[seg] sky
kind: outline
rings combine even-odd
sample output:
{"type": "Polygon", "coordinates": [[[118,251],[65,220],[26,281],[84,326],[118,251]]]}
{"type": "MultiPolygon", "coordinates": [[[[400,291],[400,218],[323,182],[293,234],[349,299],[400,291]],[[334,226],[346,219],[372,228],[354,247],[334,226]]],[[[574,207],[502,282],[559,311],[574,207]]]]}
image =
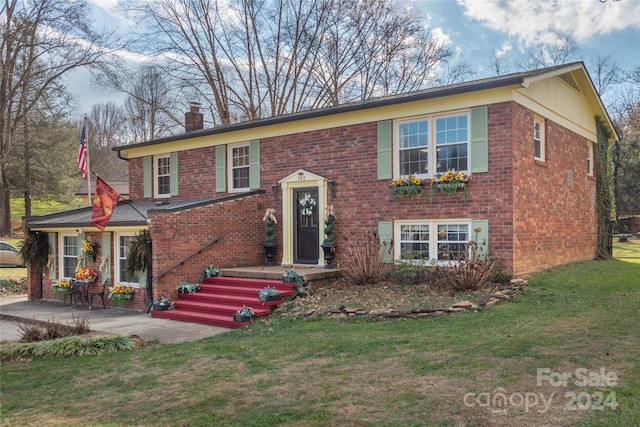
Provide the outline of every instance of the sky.
{"type": "MultiPolygon", "coordinates": [[[[411,8],[424,17],[424,24],[454,52],[453,63],[464,61],[475,69],[480,77],[489,77],[489,62],[493,55],[503,56],[510,72],[519,71],[515,62],[523,60],[523,54],[528,48],[546,44],[554,45],[568,37],[574,38],[578,49],[578,60],[583,60],[588,67],[595,54],[602,56],[610,55],[623,69],[630,70],[640,64],[640,0],[395,0],[400,8],[411,8]]],[[[121,105],[124,96],[95,88],[87,71],[76,71],[67,79],[67,87],[76,98],[83,114],[88,113],[92,105],[111,100],[121,105]]],[[[117,0],[89,0],[93,7],[95,23],[99,28],[106,27],[125,33],[136,25],[130,22],[117,0]]]]}

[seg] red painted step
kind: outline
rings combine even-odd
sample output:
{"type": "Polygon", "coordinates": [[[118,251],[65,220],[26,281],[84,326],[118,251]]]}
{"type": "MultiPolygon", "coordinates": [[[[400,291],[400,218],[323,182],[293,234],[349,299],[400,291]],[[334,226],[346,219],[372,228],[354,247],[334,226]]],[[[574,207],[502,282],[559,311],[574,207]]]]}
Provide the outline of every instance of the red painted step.
{"type": "Polygon", "coordinates": [[[200,284],[200,291],[194,294],[179,294],[177,299],[174,303],[175,309],[163,311],[152,310],[151,315],[155,318],[162,318],[232,328],[238,328],[248,323],[233,321],[233,315],[245,305],[251,307],[257,317],[269,315],[276,306],[282,303],[282,300],[266,302],[261,302],[258,298],[260,290],[268,286],[277,289],[284,298],[294,295],[296,284],[272,280],[228,277],[204,278],[204,283],[200,284]]]}

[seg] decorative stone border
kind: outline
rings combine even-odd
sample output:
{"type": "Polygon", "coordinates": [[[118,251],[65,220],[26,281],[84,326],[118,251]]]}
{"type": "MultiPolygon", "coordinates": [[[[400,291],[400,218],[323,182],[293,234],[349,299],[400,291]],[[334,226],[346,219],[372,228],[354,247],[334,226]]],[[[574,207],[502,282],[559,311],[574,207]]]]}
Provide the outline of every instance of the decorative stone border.
{"type": "Polygon", "coordinates": [[[519,292],[526,288],[529,283],[523,279],[513,279],[507,284],[498,286],[494,292],[482,296],[476,304],[467,300],[457,302],[446,308],[435,309],[417,308],[406,310],[383,309],[363,310],[358,308],[343,306],[333,309],[326,307],[321,307],[296,313],[298,316],[309,317],[344,318],[357,316],[375,318],[408,318],[415,319],[429,317],[435,317],[451,313],[461,312],[469,310],[476,310],[482,307],[488,307],[498,302],[511,299],[519,292]]]}

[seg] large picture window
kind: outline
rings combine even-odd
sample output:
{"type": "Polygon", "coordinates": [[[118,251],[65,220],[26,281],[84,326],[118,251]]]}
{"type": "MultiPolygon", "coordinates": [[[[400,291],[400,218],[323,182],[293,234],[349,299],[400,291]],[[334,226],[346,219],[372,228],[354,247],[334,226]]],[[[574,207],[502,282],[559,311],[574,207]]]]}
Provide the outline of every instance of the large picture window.
{"type": "Polygon", "coordinates": [[[400,176],[413,175],[423,179],[452,169],[469,172],[469,149],[470,139],[469,112],[440,116],[424,117],[396,122],[396,151],[395,160],[400,176]]]}
{"type": "Polygon", "coordinates": [[[130,286],[139,286],[139,274],[136,274],[135,277],[127,277],[126,271],[127,259],[127,255],[131,241],[135,238],[135,234],[129,234],[121,233],[117,235],[117,257],[116,262],[117,264],[116,269],[117,273],[116,282],[122,284],[126,284],[130,286]]]}
{"type": "Polygon", "coordinates": [[[405,261],[414,262],[420,262],[435,261],[440,263],[456,262],[466,256],[467,244],[470,239],[470,222],[420,221],[396,221],[395,235],[400,237],[394,243],[395,258],[405,261]]]}

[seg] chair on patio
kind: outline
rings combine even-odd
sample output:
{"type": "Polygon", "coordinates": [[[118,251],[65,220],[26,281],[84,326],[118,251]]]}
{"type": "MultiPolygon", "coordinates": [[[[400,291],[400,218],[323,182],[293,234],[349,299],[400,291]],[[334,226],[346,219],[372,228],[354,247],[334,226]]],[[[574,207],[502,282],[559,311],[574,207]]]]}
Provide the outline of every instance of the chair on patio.
{"type": "Polygon", "coordinates": [[[103,284],[102,289],[99,291],[90,292],[88,296],[89,302],[89,309],[92,309],[92,306],[93,298],[97,296],[101,299],[103,306],[103,308],[107,308],[106,307],[104,300],[107,284],[103,284]]]}

